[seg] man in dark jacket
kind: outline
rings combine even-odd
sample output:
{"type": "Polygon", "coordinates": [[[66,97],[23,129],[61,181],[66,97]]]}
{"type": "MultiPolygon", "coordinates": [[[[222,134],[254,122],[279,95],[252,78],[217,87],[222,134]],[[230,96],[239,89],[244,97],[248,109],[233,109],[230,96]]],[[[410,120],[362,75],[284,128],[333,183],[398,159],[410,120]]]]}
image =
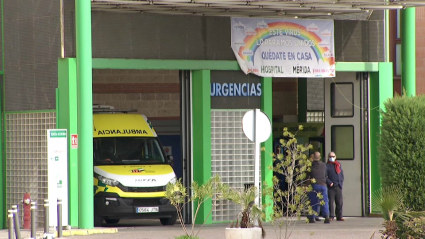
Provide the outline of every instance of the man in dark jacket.
{"type": "Polygon", "coordinates": [[[333,151],[328,154],[328,163],[326,164],[327,168],[327,176],[328,174],[327,182],[329,199],[330,215],[330,219],[333,220],[335,216],[335,210],[336,214],[337,221],[345,221],[342,215],[343,203],[343,197],[342,192],[344,177],[343,171],[340,163],[336,161],[336,155],[333,151]],[[333,205],[335,201],[336,206],[333,205]]]}
{"type": "MultiPolygon", "coordinates": [[[[320,152],[315,152],[314,155],[311,170],[308,175],[308,179],[315,179],[315,181],[312,185],[313,191],[309,192],[308,196],[310,200],[310,204],[315,212],[318,214],[320,208],[322,215],[325,219],[324,223],[330,223],[329,212],[328,196],[327,192],[326,181],[327,175],[326,164],[321,161],[320,152]],[[321,193],[323,197],[322,199],[317,198],[317,193],[321,193]],[[322,200],[325,202],[323,206],[320,202],[322,200]]],[[[317,215],[309,215],[308,218],[310,223],[315,223],[317,215]]]]}

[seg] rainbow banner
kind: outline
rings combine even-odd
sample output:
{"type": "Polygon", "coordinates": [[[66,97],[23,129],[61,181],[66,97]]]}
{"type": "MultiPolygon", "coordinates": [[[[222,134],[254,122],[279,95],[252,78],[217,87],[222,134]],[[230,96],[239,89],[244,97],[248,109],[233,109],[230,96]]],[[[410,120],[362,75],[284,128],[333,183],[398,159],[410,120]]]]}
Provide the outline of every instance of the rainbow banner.
{"type": "Polygon", "coordinates": [[[307,77],[312,78],[335,77],[334,34],[334,20],[309,20],[287,19],[269,19],[247,18],[232,18],[231,25],[232,49],[242,70],[247,74],[252,73],[264,77],[307,77]]]}

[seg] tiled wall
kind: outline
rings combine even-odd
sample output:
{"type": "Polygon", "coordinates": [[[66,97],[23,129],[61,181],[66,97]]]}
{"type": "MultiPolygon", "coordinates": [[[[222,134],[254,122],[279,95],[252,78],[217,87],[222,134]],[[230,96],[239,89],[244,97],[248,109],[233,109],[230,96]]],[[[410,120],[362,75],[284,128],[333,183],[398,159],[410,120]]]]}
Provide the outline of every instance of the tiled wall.
{"type": "MultiPolygon", "coordinates": [[[[254,184],[254,143],[248,140],[244,134],[242,128],[242,119],[247,110],[211,110],[211,117],[212,136],[211,143],[211,163],[212,169],[211,174],[214,175],[218,174],[222,182],[227,184],[232,188],[243,190],[245,184],[254,184]]],[[[235,220],[237,215],[240,210],[239,206],[225,200],[216,201],[217,205],[213,209],[213,221],[217,222],[224,221],[230,221],[235,220]]]]}

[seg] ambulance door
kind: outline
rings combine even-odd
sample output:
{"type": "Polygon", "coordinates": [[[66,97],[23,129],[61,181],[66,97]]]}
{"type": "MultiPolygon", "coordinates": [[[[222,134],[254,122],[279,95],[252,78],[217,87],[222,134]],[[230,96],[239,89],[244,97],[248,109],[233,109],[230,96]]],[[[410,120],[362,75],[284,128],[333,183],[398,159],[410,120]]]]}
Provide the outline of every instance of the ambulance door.
{"type": "Polygon", "coordinates": [[[341,164],[344,171],[343,201],[343,216],[362,216],[362,159],[361,128],[361,80],[356,77],[356,72],[337,72],[337,77],[333,78],[325,78],[325,156],[327,162],[329,151],[335,151],[337,159],[341,164]]]}

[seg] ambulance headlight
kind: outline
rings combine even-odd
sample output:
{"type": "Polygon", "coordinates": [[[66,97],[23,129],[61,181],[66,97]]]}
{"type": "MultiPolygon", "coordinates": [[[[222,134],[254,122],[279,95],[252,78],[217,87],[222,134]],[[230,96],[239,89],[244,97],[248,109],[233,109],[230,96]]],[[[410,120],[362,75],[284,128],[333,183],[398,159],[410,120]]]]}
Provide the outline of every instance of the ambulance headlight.
{"type": "Polygon", "coordinates": [[[107,185],[111,186],[115,186],[119,185],[119,181],[112,179],[104,177],[100,175],[97,175],[98,180],[107,185]]]}
{"type": "Polygon", "coordinates": [[[174,184],[178,181],[177,180],[176,176],[172,178],[169,182],[169,183],[174,184]]]}

